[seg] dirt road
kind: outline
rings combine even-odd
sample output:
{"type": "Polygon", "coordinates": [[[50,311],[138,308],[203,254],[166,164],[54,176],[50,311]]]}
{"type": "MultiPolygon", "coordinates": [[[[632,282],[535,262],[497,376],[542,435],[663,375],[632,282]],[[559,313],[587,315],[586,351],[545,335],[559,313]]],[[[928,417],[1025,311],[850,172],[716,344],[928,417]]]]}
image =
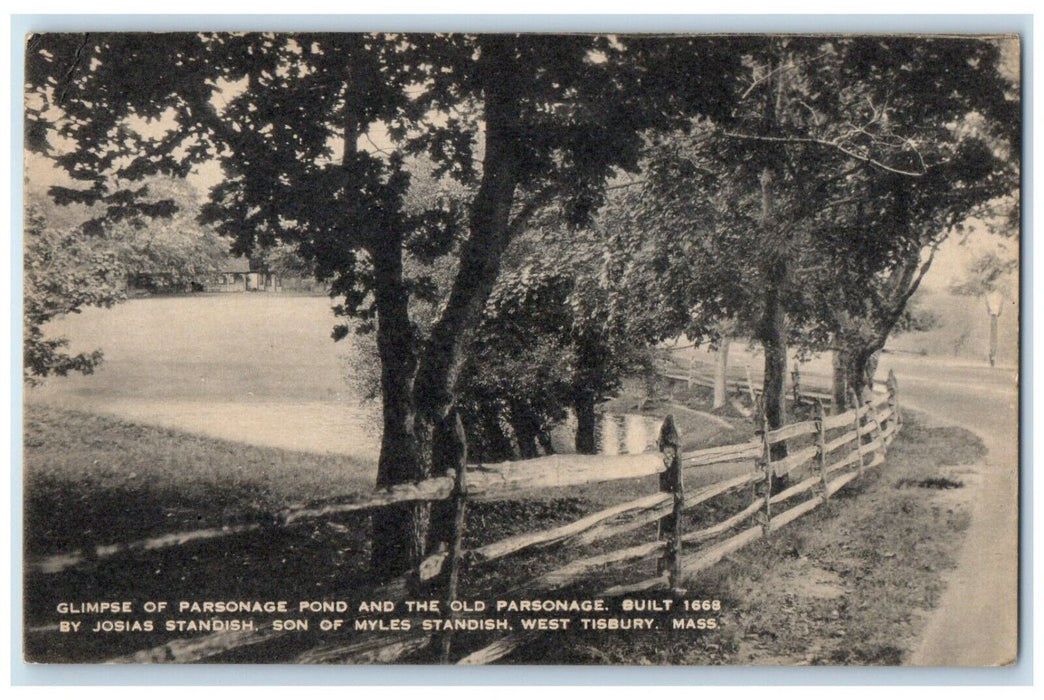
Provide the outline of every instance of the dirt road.
{"type": "Polygon", "coordinates": [[[950,576],[945,594],[929,621],[919,645],[912,653],[906,663],[922,666],[993,666],[1014,663],[1017,655],[1018,606],[1018,397],[1013,372],[982,367],[938,366],[923,360],[882,359],[881,368],[886,372],[891,366],[902,379],[902,402],[940,420],[972,431],[983,439],[989,452],[981,465],[975,465],[980,478],[967,485],[975,488],[973,518],[956,569],[950,576]]]}
{"type": "MultiPolygon", "coordinates": [[[[1018,606],[1018,382],[1015,368],[991,368],[983,364],[946,358],[886,354],[881,357],[878,377],[883,377],[893,368],[900,382],[900,404],[927,413],[942,425],[956,425],[979,435],[989,451],[983,463],[971,466],[970,473],[962,476],[974,504],[971,524],[955,570],[948,578],[946,592],[928,622],[920,643],[905,660],[906,664],[922,666],[996,666],[1015,662],[1017,654],[1018,606]]],[[[827,390],[830,380],[829,359],[820,358],[802,367],[803,385],[827,390]]],[[[749,366],[756,381],[760,381],[761,359],[742,348],[732,360],[732,375],[740,379],[743,366],[749,366]]],[[[711,356],[697,358],[709,364],[711,356]]]]}

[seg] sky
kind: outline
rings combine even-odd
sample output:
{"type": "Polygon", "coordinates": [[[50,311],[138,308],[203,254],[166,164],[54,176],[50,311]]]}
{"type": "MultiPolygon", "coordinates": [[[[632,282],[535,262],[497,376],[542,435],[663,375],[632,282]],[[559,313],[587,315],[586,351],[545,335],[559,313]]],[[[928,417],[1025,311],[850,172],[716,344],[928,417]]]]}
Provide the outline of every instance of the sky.
{"type": "MultiPolygon", "coordinates": [[[[969,263],[978,256],[990,251],[1000,251],[1003,258],[1019,256],[1019,235],[1007,237],[989,232],[979,219],[973,219],[966,222],[970,232],[965,236],[953,234],[946,239],[939,248],[934,261],[922,284],[927,291],[934,293],[946,292],[951,283],[961,279],[969,263]]],[[[1009,295],[1017,298],[1017,289],[1010,289],[1009,295]]]]}

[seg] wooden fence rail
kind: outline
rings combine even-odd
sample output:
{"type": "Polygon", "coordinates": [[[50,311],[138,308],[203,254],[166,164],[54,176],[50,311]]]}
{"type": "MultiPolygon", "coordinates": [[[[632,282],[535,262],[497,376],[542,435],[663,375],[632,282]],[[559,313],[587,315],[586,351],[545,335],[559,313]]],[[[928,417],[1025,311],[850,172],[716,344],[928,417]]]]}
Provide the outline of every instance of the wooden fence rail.
{"type": "MultiPolygon", "coordinates": [[[[841,415],[825,416],[821,403],[817,403],[814,418],[762,432],[757,440],[682,454],[680,437],[670,415],[661,426],[657,453],[614,456],[555,455],[524,461],[465,468],[463,454],[446,475],[378,491],[355,501],[289,509],[270,523],[252,523],[169,535],[43,558],[29,565],[35,573],[52,574],[91,561],[135,551],[149,551],[250,532],[409,501],[452,500],[455,509],[449,547],[425,559],[416,570],[367,594],[373,599],[403,599],[417,583],[442,578],[445,601],[455,600],[461,567],[483,565],[534,548],[570,543],[582,546],[599,543],[657,521],[657,540],[581,557],[537,576],[514,589],[528,594],[565,587],[606,566],[656,557],[655,577],[609,588],[600,597],[662,588],[681,593],[686,579],[718,562],[728,554],[780,528],[814,509],[865,470],[883,463],[885,452],[901,425],[896,379],[890,372],[885,396],[873,396],[841,415]],[[462,546],[468,500],[496,498],[536,489],[660,475],[660,491],[592,513],[570,523],[535,532],[523,533],[467,550],[462,546]],[[727,518],[686,532],[684,513],[707,501],[740,488],[760,485],[761,494],[727,518]],[[686,491],[683,470],[714,464],[733,463],[751,459],[750,471],[686,491]],[[773,483],[808,466],[808,473],[799,481],[774,492],[773,483]],[[772,508],[811,491],[812,496],[777,513],[772,508]],[[790,451],[785,458],[772,460],[770,447],[783,443],[790,451]],[[719,539],[754,517],[756,523],[725,539],[719,539]],[[692,552],[685,548],[698,543],[709,543],[692,552]],[[845,431],[829,439],[829,432],[845,431]]],[[[264,624],[254,631],[218,633],[169,643],[112,661],[151,661],[198,662],[241,647],[266,642],[287,633],[264,624]]],[[[392,661],[435,641],[433,635],[407,635],[361,641],[307,654],[308,661],[329,658],[392,661]]],[[[530,636],[526,633],[511,635],[465,657],[458,663],[488,663],[513,651],[530,636]]],[[[437,638],[440,658],[446,663],[451,658],[452,636],[442,632],[437,638]]]]}
{"type": "MultiPolygon", "coordinates": [[[[714,388],[715,382],[714,377],[700,372],[687,373],[672,368],[666,370],[661,373],[664,378],[686,383],[690,386],[696,385],[708,388],[714,388]]],[[[792,398],[799,400],[820,400],[826,403],[832,402],[833,398],[831,394],[807,389],[800,385],[800,373],[796,378],[792,372],[792,379],[798,379],[797,383],[792,384],[792,398]]],[[[752,403],[762,392],[762,388],[753,383],[748,371],[748,380],[727,379],[725,383],[727,390],[733,393],[750,392],[752,403]]]]}
{"type": "MultiPolygon", "coordinates": [[[[273,516],[265,522],[251,522],[162,535],[125,543],[101,544],[94,547],[32,559],[29,563],[30,570],[38,573],[53,574],[91,562],[135,552],[152,551],[260,531],[264,528],[286,526],[409,501],[434,501],[448,499],[454,491],[455,473],[451,468],[445,475],[410,484],[403,484],[377,490],[361,498],[309,507],[290,508],[273,516]]],[[[656,453],[611,456],[587,455],[553,455],[522,461],[472,467],[467,469],[467,485],[470,498],[492,500],[537,489],[580,485],[612,480],[638,478],[660,474],[665,470],[662,457],[656,453]]],[[[760,455],[760,441],[697,450],[682,457],[685,468],[738,461],[760,455]]]]}

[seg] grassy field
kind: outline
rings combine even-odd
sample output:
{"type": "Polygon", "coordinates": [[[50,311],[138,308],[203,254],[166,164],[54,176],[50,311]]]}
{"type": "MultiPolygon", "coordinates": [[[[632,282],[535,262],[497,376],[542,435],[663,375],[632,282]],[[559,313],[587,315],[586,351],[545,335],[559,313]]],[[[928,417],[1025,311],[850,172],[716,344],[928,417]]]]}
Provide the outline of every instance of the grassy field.
{"type": "Polygon", "coordinates": [[[335,344],[329,336],[334,322],[329,299],[321,297],[264,294],[228,294],[134,299],[110,309],[87,309],[83,314],[66,317],[48,327],[48,333],[69,336],[74,350],[102,349],[106,358],[94,375],[50,379],[44,386],[26,390],[26,402],[76,409],[228,440],[278,448],[333,454],[375,462],[379,446],[379,405],[362,403],[353,370],[358,348],[351,338],[335,344]]]}
{"type": "Polygon", "coordinates": [[[248,396],[261,399],[316,401],[356,398],[345,378],[344,358],[351,350],[351,342],[334,343],[329,337],[335,320],[326,297],[262,294],[213,294],[132,299],[110,309],[87,308],[80,314],[63,317],[46,327],[48,334],[69,336],[73,351],[102,348],[106,361],[95,375],[51,381],[51,389],[65,395],[70,394],[158,399],[199,399],[228,400],[248,396]]]}
{"type": "Polygon", "coordinates": [[[126,541],[167,533],[259,519],[291,505],[347,496],[373,488],[373,464],[337,455],[321,455],[233,443],[91,414],[29,404],[25,418],[26,541],[30,552],[43,554],[75,549],[82,540],[102,543],[126,541]]]}
{"type": "MultiPolygon", "coordinates": [[[[207,527],[268,520],[270,514],[288,506],[344,499],[372,489],[372,465],[341,457],[250,446],[44,405],[26,406],[25,532],[29,559],[77,549],[85,544],[109,544],[207,527]]],[[[365,595],[372,585],[367,574],[369,528],[367,516],[362,513],[149,553],[131,553],[58,574],[30,574],[26,588],[27,649],[35,660],[98,660],[163,642],[169,634],[101,635],[73,640],[54,633],[54,605],[61,600],[291,599],[365,595]]],[[[570,522],[585,514],[658,489],[656,477],[596,484],[585,488],[548,489],[512,500],[475,504],[469,510],[468,545],[476,545],[534,529],[570,522]]],[[[467,583],[474,590],[491,590],[517,584],[533,572],[563,564],[576,555],[560,549],[512,558],[505,566],[479,573],[467,583]]],[[[689,442],[718,443],[732,439],[732,433],[689,417],[679,420],[689,442]]],[[[290,660],[314,641],[286,647],[266,647],[244,660],[290,660]]],[[[708,470],[691,478],[692,485],[720,478],[722,470],[708,470]]],[[[635,543],[655,536],[654,524],[632,535],[635,543]]],[[[607,573],[625,581],[632,572],[607,573]]]]}

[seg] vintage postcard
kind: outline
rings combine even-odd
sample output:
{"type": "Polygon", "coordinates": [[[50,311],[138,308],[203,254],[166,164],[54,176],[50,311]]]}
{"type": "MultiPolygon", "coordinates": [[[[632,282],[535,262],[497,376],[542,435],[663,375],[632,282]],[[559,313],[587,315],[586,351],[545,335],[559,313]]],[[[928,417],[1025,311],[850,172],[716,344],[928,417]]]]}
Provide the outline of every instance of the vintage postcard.
{"type": "Polygon", "coordinates": [[[999,666],[1017,661],[1022,50],[1019,35],[219,33],[43,33],[24,37],[24,660],[33,663],[131,663],[999,666]]]}

